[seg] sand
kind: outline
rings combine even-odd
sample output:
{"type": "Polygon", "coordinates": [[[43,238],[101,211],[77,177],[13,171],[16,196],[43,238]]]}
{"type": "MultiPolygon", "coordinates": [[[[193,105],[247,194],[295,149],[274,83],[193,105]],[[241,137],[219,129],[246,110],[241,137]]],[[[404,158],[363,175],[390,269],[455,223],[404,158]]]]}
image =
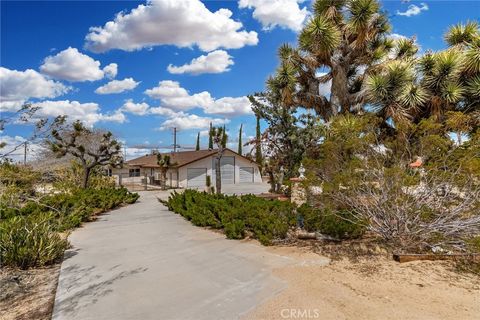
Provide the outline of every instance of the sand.
{"type": "MultiPolygon", "coordinates": [[[[243,319],[382,319],[463,319],[480,319],[480,280],[476,275],[459,273],[453,270],[452,262],[436,261],[418,261],[400,264],[392,260],[386,255],[373,256],[355,261],[345,259],[333,261],[326,265],[314,263],[313,253],[306,248],[286,247],[271,247],[268,251],[293,257],[299,262],[294,265],[274,269],[273,274],[289,284],[286,289],[245,315],[243,319]]],[[[322,256],[316,255],[321,260],[322,256]]]]}

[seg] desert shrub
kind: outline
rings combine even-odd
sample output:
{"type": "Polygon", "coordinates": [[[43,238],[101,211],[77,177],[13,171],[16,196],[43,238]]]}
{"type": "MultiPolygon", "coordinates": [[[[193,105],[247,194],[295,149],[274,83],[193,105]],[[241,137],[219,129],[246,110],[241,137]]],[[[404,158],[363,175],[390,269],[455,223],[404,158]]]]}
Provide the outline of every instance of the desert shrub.
{"type": "MultiPolygon", "coordinates": [[[[82,166],[76,160],[72,160],[70,166],[56,170],[54,173],[54,182],[53,184],[56,189],[62,192],[76,192],[82,189],[81,187],[83,182],[84,172],[82,166]]],[[[115,180],[111,177],[105,175],[103,167],[96,167],[91,170],[89,181],[89,189],[96,189],[115,188],[115,180]]]]}
{"type": "Polygon", "coordinates": [[[305,230],[311,232],[315,232],[317,231],[323,234],[339,239],[352,239],[361,237],[365,232],[367,226],[356,219],[354,219],[354,215],[350,211],[346,210],[326,208],[315,208],[307,204],[305,204],[296,209],[303,222],[305,230]]]}
{"type": "Polygon", "coordinates": [[[246,231],[250,231],[261,243],[266,245],[270,244],[272,240],[285,238],[290,227],[296,226],[296,218],[294,212],[294,206],[288,202],[275,201],[262,199],[252,195],[239,196],[228,196],[220,194],[209,194],[192,190],[186,190],[182,193],[173,193],[165,203],[170,210],[181,215],[194,224],[200,226],[224,229],[227,238],[236,239],[241,239],[245,237],[246,231]]]}
{"type": "Polygon", "coordinates": [[[347,210],[333,211],[329,209],[326,209],[321,212],[321,221],[319,231],[324,234],[331,236],[338,239],[353,239],[361,237],[364,233],[366,229],[365,225],[359,221],[355,220],[353,223],[354,216],[351,212],[347,210]]]}
{"type": "Polygon", "coordinates": [[[226,223],[224,228],[227,238],[232,239],[243,239],[245,236],[245,222],[241,220],[233,220],[230,222],[226,223]]]}
{"type": "Polygon", "coordinates": [[[31,267],[36,267],[51,264],[61,258],[65,249],[67,248],[68,244],[67,240],[62,238],[55,229],[55,224],[51,222],[54,218],[49,214],[42,214],[27,217],[17,216],[0,223],[0,257],[3,265],[14,266],[24,269],[31,267]]]}

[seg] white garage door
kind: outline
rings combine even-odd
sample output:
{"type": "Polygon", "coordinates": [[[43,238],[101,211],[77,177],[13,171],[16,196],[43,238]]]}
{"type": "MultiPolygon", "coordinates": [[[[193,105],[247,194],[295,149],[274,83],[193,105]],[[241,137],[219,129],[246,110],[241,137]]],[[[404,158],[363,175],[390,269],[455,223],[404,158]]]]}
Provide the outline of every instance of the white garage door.
{"type": "Polygon", "coordinates": [[[187,171],[187,187],[190,188],[201,188],[205,187],[206,183],[206,177],[207,169],[205,168],[188,168],[187,171]]]}
{"type": "MultiPolygon", "coordinates": [[[[222,184],[234,184],[235,182],[235,161],[234,157],[227,156],[223,156],[220,161],[221,165],[221,176],[222,184]]],[[[215,164],[216,160],[214,157],[213,164],[213,181],[215,181],[215,164]]]]}
{"type": "Polygon", "coordinates": [[[254,168],[252,167],[241,167],[239,168],[240,176],[240,183],[251,183],[254,181],[254,177],[253,172],[254,174],[254,168]]]}

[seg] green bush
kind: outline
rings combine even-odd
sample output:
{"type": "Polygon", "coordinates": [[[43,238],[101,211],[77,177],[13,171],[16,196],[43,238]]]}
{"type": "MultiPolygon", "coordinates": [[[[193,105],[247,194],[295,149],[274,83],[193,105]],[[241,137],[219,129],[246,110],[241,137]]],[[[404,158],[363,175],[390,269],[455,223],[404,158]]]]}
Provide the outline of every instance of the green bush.
{"type": "Polygon", "coordinates": [[[173,193],[165,203],[170,210],[183,216],[195,225],[200,226],[224,229],[227,238],[236,239],[241,239],[245,237],[246,231],[250,231],[261,243],[266,245],[270,244],[272,240],[285,238],[289,229],[296,225],[296,218],[294,212],[294,206],[288,202],[275,201],[262,199],[252,195],[247,195],[239,197],[214,194],[209,194],[192,190],[186,190],[182,193],[173,193]]]}
{"type": "Polygon", "coordinates": [[[66,239],[62,239],[56,230],[52,221],[54,218],[49,214],[38,215],[26,217],[17,216],[0,223],[0,259],[3,265],[16,266],[25,269],[30,267],[47,265],[53,263],[62,257],[64,251],[67,247],[68,243],[66,239]]]}
{"type": "Polygon", "coordinates": [[[1,260],[4,265],[16,266],[23,268],[46,265],[52,263],[61,256],[68,242],[60,238],[58,233],[78,227],[84,222],[90,220],[96,214],[110,210],[124,204],[134,203],[140,196],[125,189],[106,188],[102,189],[91,189],[79,190],[73,194],[65,193],[54,194],[41,198],[36,201],[28,201],[18,208],[14,208],[0,205],[0,238],[1,260]]]}
{"type": "Polygon", "coordinates": [[[353,214],[347,210],[335,210],[328,208],[314,208],[306,204],[305,204],[297,209],[298,214],[302,218],[305,230],[312,232],[318,231],[323,234],[339,239],[352,239],[361,237],[365,231],[365,224],[352,222],[353,218],[353,214]]]}

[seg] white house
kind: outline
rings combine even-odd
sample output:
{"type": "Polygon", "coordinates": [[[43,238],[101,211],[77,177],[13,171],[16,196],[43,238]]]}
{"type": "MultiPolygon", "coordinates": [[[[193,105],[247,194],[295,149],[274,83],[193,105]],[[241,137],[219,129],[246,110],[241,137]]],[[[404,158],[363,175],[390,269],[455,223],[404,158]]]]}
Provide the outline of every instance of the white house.
{"type": "MultiPolygon", "coordinates": [[[[178,188],[198,188],[202,189],[206,186],[207,176],[210,176],[211,186],[215,186],[215,159],[217,152],[216,150],[200,150],[198,151],[182,151],[169,153],[172,165],[167,172],[167,186],[178,188]]],[[[229,149],[226,149],[221,160],[221,173],[222,185],[258,183],[262,183],[262,179],[258,165],[253,161],[229,149]]],[[[111,174],[120,177],[120,181],[137,181],[145,183],[145,178],[149,184],[159,184],[161,177],[160,167],[157,163],[157,154],[151,154],[127,161],[123,167],[118,169],[113,168],[111,174]]]]}

